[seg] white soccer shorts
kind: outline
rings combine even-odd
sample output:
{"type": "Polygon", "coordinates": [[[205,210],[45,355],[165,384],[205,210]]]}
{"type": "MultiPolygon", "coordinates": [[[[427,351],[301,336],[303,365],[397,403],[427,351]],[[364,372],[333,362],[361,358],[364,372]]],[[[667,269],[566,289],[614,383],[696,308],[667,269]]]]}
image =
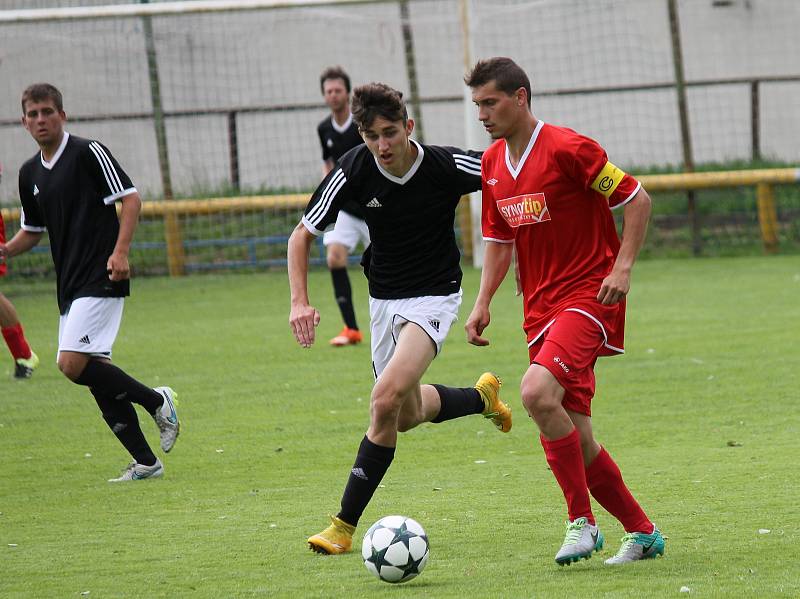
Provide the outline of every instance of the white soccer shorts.
{"type": "Polygon", "coordinates": [[[323,238],[323,244],[327,246],[335,243],[343,245],[348,248],[348,253],[352,253],[355,249],[360,241],[365,249],[370,243],[369,231],[365,221],[350,214],[343,211],[339,211],[334,228],[324,233],[323,238]]]}
{"type": "Polygon", "coordinates": [[[394,354],[400,329],[409,322],[415,323],[427,333],[435,345],[437,355],[439,354],[451,326],[458,318],[458,312],[462,299],[462,290],[447,296],[426,296],[403,299],[382,300],[370,297],[369,302],[370,308],[371,348],[374,374],[376,378],[383,372],[394,354]]]}
{"type": "Polygon", "coordinates": [[[110,297],[82,297],[74,300],[65,314],[60,316],[59,327],[58,352],[66,351],[82,353],[100,357],[111,357],[112,348],[120,327],[124,303],[124,298],[110,297]]]}

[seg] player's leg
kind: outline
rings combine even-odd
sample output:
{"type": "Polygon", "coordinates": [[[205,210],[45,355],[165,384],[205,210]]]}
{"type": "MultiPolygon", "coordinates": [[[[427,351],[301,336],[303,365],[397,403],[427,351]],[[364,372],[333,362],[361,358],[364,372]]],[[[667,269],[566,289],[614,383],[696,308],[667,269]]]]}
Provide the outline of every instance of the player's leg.
{"type": "Polygon", "coordinates": [[[530,348],[531,365],[522,381],[522,403],[540,428],[540,439],[549,465],[563,492],[567,505],[569,517],[565,539],[556,556],[557,563],[566,564],[591,556],[592,552],[602,548],[604,541],[592,513],[586,478],[581,434],[566,409],[590,415],[591,398],[594,392],[592,366],[603,341],[602,333],[593,322],[581,315],[566,312],[559,315],[556,321],[539,341],[530,348]]]}
{"type": "Polygon", "coordinates": [[[123,298],[96,298],[88,297],[75,300],[66,314],[61,317],[59,329],[59,347],[58,366],[65,376],[77,384],[96,389],[104,397],[114,397],[119,401],[137,403],[143,406],[156,422],[161,434],[161,446],[164,451],[169,451],[176,440],[180,427],[174,407],[174,394],[170,388],[153,389],[144,385],[110,362],[111,351],[120,326],[124,302],[123,298]]]}
{"type": "Polygon", "coordinates": [[[15,378],[30,378],[34,370],[39,364],[38,356],[32,351],[24,335],[24,330],[13,305],[6,296],[0,293],[0,329],[11,354],[15,362],[15,378]]]}
{"type": "Polygon", "coordinates": [[[384,352],[376,352],[387,358],[386,363],[379,359],[379,375],[372,391],[370,410],[370,425],[360,444],[356,458],[351,469],[341,501],[341,509],[328,528],[308,539],[309,547],[318,553],[333,554],[343,553],[351,550],[353,533],[363,513],[394,458],[400,414],[402,410],[408,422],[421,418],[427,406],[423,405],[418,382],[435,356],[435,349],[429,337],[415,324],[407,324],[399,329],[396,346],[391,335],[391,321],[382,326],[373,319],[372,334],[373,347],[381,339],[392,347],[383,347],[384,352]],[[376,328],[382,329],[385,335],[376,332],[376,328]]]}
{"type": "Polygon", "coordinates": [[[590,416],[568,410],[569,415],[579,432],[584,455],[585,469],[588,488],[594,499],[622,524],[626,532],[619,550],[616,555],[609,559],[604,563],[612,565],[655,557],[664,553],[664,539],[660,532],[647,516],[628,488],[623,479],[619,468],[605,448],[598,444],[593,435],[591,420],[590,416]]]}
{"type": "Polygon", "coordinates": [[[349,254],[354,250],[358,242],[359,232],[353,221],[358,220],[344,212],[340,212],[333,231],[326,232],[323,237],[323,242],[326,247],[327,262],[331,275],[335,298],[344,322],[344,329],[329,342],[334,346],[345,346],[359,343],[363,338],[357,324],[352,296],[352,290],[347,269],[347,262],[349,254]]]}

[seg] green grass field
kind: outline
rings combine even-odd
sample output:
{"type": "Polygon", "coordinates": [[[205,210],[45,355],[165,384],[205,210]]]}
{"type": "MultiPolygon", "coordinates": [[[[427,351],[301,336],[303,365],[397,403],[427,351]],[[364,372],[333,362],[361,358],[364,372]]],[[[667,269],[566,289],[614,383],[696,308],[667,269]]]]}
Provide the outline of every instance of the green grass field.
{"type": "MultiPolygon", "coordinates": [[[[534,426],[520,406],[518,385],[527,363],[518,301],[507,281],[495,299],[489,349],[466,345],[462,327],[477,290],[479,272],[466,271],[461,319],[425,381],[470,385],[484,369],[496,370],[505,379],[504,396],[516,412],[514,430],[503,436],[478,416],[418,428],[401,436],[395,461],[362,520],[361,533],[380,516],[401,512],[425,525],[431,544],[431,559],[424,574],[406,585],[391,586],[368,575],[358,553],[325,558],[309,552],[304,540],[327,524],[327,514],[335,511],[359,442],[367,426],[371,373],[368,345],[334,350],[325,342],[341,328],[326,271],[311,276],[312,299],[321,310],[320,343],[307,351],[296,345],[289,331],[287,282],[284,273],[135,280],[114,354],[116,363],[148,384],[171,384],[179,393],[183,430],[161,480],[113,486],[107,483],[129,460],[103,422],[88,391],[64,380],[55,367],[57,312],[51,290],[29,285],[11,294],[42,363],[31,381],[13,381],[9,356],[0,365],[0,597],[256,597],[653,597],[678,596],[685,585],[694,597],[796,597],[800,594],[798,482],[800,291],[800,261],[792,257],[642,261],[636,268],[629,304],[627,355],[600,361],[594,419],[597,435],[619,463],[632,490],[668,538],[665,558],[614,569],[601,563],[616,550],[623,530],[601,507],[596,510],[608,547],[593,559],[562,569],[552,559],[563,538],[564,501],[545,463],[534,426]]],[[[356,269],[351,272],[361,324],[367,326],[366,281],[356,269]]],[[[139,410],[147,436],[157,446],[156,426],[139,410]]]]}

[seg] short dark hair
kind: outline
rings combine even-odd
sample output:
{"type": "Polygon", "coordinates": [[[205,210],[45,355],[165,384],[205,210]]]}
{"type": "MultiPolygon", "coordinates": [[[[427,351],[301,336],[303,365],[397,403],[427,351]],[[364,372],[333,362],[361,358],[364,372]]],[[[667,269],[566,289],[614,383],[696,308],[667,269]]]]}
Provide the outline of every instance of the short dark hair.
{"type": "Polygon", "coordinates": [[[25,112],[25,105],[27,101],[40,102],[48,100],[52,100],[58,112],[63,111],[63,100],[61,92],[54,86],[48,83],[37,83],[29,86],[25,89],[22,95],[21,103],[23,116],[25,112]]]}
{"type": "Polygon", "coordinates": [[[487,84],[493,80],[497,89],[509,95],[513,95],[520,87],[526,90],[528,106],[531,106],[531,85],[528,77],[524,70],[511,59],[506,57],[494,57],[478,61],[470,72],[465,76],[464,80],[467,86],[474,88],[487,84]]]}
{"type": "Polygon", "coordinates": [[[322,93],[324,94],[324,83],[328,80],[341,79],[344,83],[347,93],[349,94],[351,90],[351,83],[348,75],[341,66],[332,66],[325,69],[320,76],[320,88],[322,93]]]}
{"type": "Polygon", "coordinates": [[[402,93],[385,84],[373,82],[356,88],[353,92],[351,112],[356,123],[360,130],[365,130],[371,126],[376,117],[382,117],[392,122],[402,120],[405,126],[408,120],[408,115],[402,93]]]}

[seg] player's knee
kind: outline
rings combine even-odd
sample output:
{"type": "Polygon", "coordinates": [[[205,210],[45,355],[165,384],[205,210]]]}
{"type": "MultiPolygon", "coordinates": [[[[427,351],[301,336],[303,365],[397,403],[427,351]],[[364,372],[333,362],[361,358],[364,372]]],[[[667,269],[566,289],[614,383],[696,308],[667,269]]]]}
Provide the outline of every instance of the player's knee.
{"type": "Polygon", "coordinates": [[[544,414],[552,410],[556,409],[559,404],[557,397],[545,386],[536,381],[523,381],[521,388],[521,400],[523,405],[530,416],[534,418],[538,415],[544,414]]]}
{"type": "Polygon", "coordinates": [[[85,365],[84,364],[80,364],[72,360],[61,358],[58,359],[58,365],[59,369],[65,377],[74,382],[79,378],[85,365]]]}
{"type": "Polygon", "coordinates": [[[330,244],[327,249],[327,264],[329,269],[342,268],[347,267],[347,261],[348,253],[345,247],[339,244],[330,244]]]}
{"type": "Polygon", "coordinates": [[[389,385],[382,385],[378,384],[373,390],[371,402],[371,407],[372,421],[378,423],[397,422],[400,408],[399,394],[389,385]]]}

